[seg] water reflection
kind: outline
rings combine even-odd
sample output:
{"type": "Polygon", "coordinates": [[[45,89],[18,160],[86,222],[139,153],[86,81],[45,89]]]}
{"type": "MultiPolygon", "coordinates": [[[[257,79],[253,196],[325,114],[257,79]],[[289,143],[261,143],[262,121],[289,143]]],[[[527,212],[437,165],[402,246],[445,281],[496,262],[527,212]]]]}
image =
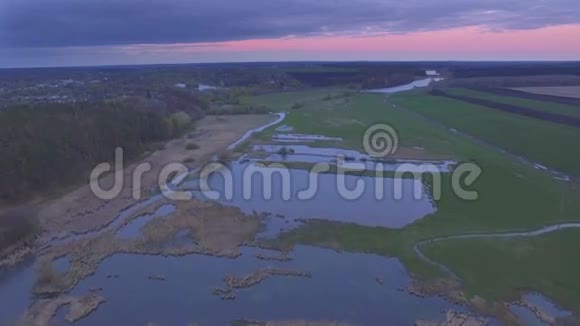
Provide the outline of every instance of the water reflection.
{"type": "MultiPolygon", "coordinates": [[[[322,219],[368,226],[379,226],[393,228],[401,228],[436,211],[436,207],[429,196],[426,188],[420,180],[365,177],[348,175],[339,177],[333,174],[312,174],[307,170],[291,169],[285,170],[286,178],[272,169],[256,166],[252,163],[232,162],[228,168],[233,176],[227,187],[221,174],[211,174],[207,181],[211,190],[216,192],[219,201],[224,204],[241,208],[246,213],[268,213],[296,219],[322,219]],[[357,189],[361,190],[353,200],[344,195],[354,193],[357,189]],[[306,196],[304,190],[313,188],[315,184],[317,189],[306,196]],[[228,198],[229,189],[232,196],[228,198]]],[[[193,190],[194,196],[200,199],[207,199],[207,195],[199,190],[193,190]]]]}

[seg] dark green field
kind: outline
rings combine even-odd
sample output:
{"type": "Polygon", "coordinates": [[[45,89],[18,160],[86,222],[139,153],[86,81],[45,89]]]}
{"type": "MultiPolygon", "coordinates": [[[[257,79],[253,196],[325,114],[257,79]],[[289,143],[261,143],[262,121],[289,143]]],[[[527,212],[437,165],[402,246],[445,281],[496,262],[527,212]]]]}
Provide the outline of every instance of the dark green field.
{"type": "Polygon", "coordinates": [[[498,111],[485,107],[447,98],[427,95],[425,92],[415,94],[401,94],[392,98],[393,102],[426,116],[449,127],[462,131],[546,166],[580,177],[580,128],[567,126],[498,111]]]}
{"type": "Polygon", "coordinates": [[[501,103],[511,104],[536,110],[565,115],[573,117],[580,117],[580,107],[569,105],[553,102],[543,101],[511,96],[500,95],[490,92],[461,88],[454,88],[446,90],[447,92],[453,95],[468,96],[468,97],[485,99],[501,103]]]}

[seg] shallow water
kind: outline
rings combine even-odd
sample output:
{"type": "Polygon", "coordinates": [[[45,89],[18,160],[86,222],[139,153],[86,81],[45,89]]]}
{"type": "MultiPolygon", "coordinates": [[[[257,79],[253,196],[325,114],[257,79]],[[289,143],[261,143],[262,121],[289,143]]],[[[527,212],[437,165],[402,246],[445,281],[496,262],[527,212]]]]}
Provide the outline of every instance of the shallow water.
{"type": "Polygon", "coordinates": [[[426,172],[447,173],[452,171],[457,162],[449,160],[436,161],[430,160],[392,160],[385,162],[379,162],[369,155],[366,155],[354,150],[348,150],[337,148],[324,148],[312,147],[305,145],[254,145],[253,151],[269,153],[270,155],[265,158],[266,161],[280,162],[331,163],[336,163],[338,158],[342,157],[346,160],[342,166],[346,167],[350,166],[354,168],[360,167],[367,171],[397,171],[402,173],[409,172],[426,172]],[[286,151],[286,154],[278,154],[282,151],[286,151]]]}
{"type": "Polygon", "coordinates": [[[190,230],[181,230],[174,236],[172,240],[171,240],[164,246],[165,248],[180,247],[187,247],[197,245],[196,241],[194,241],[190,233],[190,230]]]}
{"type": "Polygon", "coordinates": [[[276,134],[272,136],[272,139],[277,141],[280,140],[284,140],[305,141],[343,141],[343,139],[339,137],[332,137],[320,135],[302,134],[276,134]]]}
{"type": "Polygon", "coordinates": [[[28,260],[8,270],[2,270],[0,276],[0,325],[11,325],[16,322],[31,302],[33,298],[32,289],[36,278],[33,266],[34,260],[28,260]]]}
{"type": "Polygon", "coordinates": [[[424,186],[419,180],[366,177],[343,175],[343,181],[335,174],[312,174],[307,170],[287,169],[282,172],[278,169],[262,168],[250,163],[232,162],[228,167],[232,177],[227,186],[221,173],[212,173],[208,179],[209,190],[215,191],[216,198],[198,190],[193,191],[195,198],[217,200],[226,205],[238,207],[245,213],[269,213],[295,219],[322,219],[371,226],[379,226],[393,228],[401,228],[437,211],[424,186]],[[271,175],[271,182],[265,182],[269,175],[271,175]],[[312,193],[306,194],[305,189],[311,189],[312,193]],[[382,189],[382,195],[376,188],[382,189]]]}
{"type": "Polygon", "coordinates": [[[443,80],[443,78],[427,78],[425,79],[417,80],[408,84],[403,85],[399,86],[379,89],[365,90],[365,92],[376,93],[394,93],[412,90],[415,88],[420,88],[429,86],[433,82],[437,82],[443,80]]]}
{"type": "Polygon", "coordinates": [[[538,306],[544,311],[550,315],[556,317],[565,317],[573,315],[571,312],[563,310],[558,307],[551,301],[543,295],[536,293],[530,293],[523,296],[523,300],[538,306]]]}
{"type": "Polygon", "coordinates": [[[166,258],[155,256],[118,255],[105,260],[96,274],[82,282],[73,292],[84,295],[92,286],[104,287],[102,295],[108,299],[98,310],[74,325],[146,325],[151,321],[164,325],[184,325],[193,322],[203,325],[228,325],[231,320],[242,318],[264,320],[308,319],[313,320],[337,320],[360,323],[366,325],[388,324],[397,325],[412,325],[416,319],[440,319],[446,309],[466,310],[462,307],[452,305],[439,298],[421,299],[397,289],[407,287],[410,280],[405,269],[398,260],[371,255],[357,254],[340,254],[330,250],[302,246],[295,249],[292,262],[284,263],[258,260],[254,256],[259,253],[268,254],[264,249],[242,248],[242,256],[236,259],[227,259],[198,255],[179,258],[166,258]],[[272,277],[253,287],[236,291],[236,301],[224,301],[210,293],[212,287],[224,288],[223,277],[229,274],[240,276],[268,267],[280,268],[311,272],[313,278],[272,277]],[[147,278],[155,273],[165,276],[166,281],[152,281],[147,278]],[[107,274],[120,274],[118,279],[106,279],[107,274]],[[383,286],[376,281],[377,276],[384,280],[383,286]]]}
{"type": "Polygon", "coordinates": [[[291,126],[285,125],[283,125],[275,129],[275,131],[280,132],[290,132],[294,131],[294,128],[291,126]]]}
{"type": "Polygon", "coordinates": [[[335,158],[339,155],[352,156],[356,158],[361,157],[370,157],[353,150],[349,150],[337,148],[315,147],[304,145],[275,145],[263,144],[261,145],[254,145],[252,149],[255,152],[259,152],[276,153],[282,149],[291,150],[293,155],[301,154],[306,155],[312,155],[320,157],[323,156],[333,157],[335,158]]]}
{"type": "Polygon", "coordinates": [[[214,90],[218,88],[213,86],[202,84],[198,84],[198,90],[201,91],[210,90],[214,90]]]}
{"type": "Polygon", "coordinates": [[[277,214],[279,215],[271,215],[264,219],[263,224],[263,229],[257,236],[258,239],[274,239],[282,233],[288,231],[295,229],[302,225],[304,223],[300,220],[295,218],[287,217],[277,214]]]}
{"type": "MultiPolygon", "coordinates": [[[[522,296],[523,300],[540,308],[551,317],[568,317],[573,315],[571,312],[560,309],[556,305],[543,295],[536,293],[529,293],[522,296]]],[[[510,310],[511,310],[528,325],[533,325],[544,326],[549,324],[542,321],[529,309],[525,307],[515,304],[510,305],[510,310]]]]}
{"type": "Polygon", "coordinates": [[[544,322],[537,318],[533,312],[525,307],[517,305],[510,305],[509,308],[526,326],[549,326],[548,324],[544,322]]]}
{"type": "Polygon", "coordinates": [[[139,209],[149,206],[162,199],[164,197],[161,195],[156,195],[147,199],[132,205],[120,212],[110,223],[99,229],[91,232],[77,234],[73,234],[64,238],[58,239],[51,242],[52,245],[55,246],[71,241],[93,237],[98,234],[105,231],[112,230],[116,228],[123,223],[125,219],[139,209]]]}
{"type": "Polygon", "coordinates": [[[282,143],[312,143],[315,141],[313,140],[308,140],[290,139],[284,139],[274,138],[274,136],[272,140],[273,142],[282,143]]]}
{"type": "Polygon", "coordinates": [[[55,259],[52,263],[52,265],[53,269],[59,273],[66,273],[70,267],[70,262],[67,256],[66,256],[55,259]]]}
{"type": "Polygon", "coordinates": [[[116,234],[117,237],[124,239],[132,239],[137,237],[140,233],[141,228],[153,219],[169,215],[176,211],[175,205],[168,204],[160,207],[152,214],[148,214],[138,217],[130,223],[119,230],[116,234]]]}

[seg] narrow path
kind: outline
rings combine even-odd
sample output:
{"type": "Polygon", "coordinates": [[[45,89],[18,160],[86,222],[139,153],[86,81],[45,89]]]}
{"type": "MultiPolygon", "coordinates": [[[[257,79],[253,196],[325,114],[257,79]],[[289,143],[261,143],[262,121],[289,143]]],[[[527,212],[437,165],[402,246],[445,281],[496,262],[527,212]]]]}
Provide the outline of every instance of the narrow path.
{"type": "Polygon", "coordinates": [[[462,234],[439,237],[421,241],[415,244],[413,248],[415,253],[423,260],[429,263],[437,266],[448,273],[453,277],[458,279],[457,275],[452,272],[449,268],[444,265],[434,261],[426,256],[421,250],[420,247],[427,244],[431,244],[447,240],[470,239],[517,238],[533,237],[547,234],[567,229],[571,229],[580,228],[580,222],[571,222],[567,223],[562,223],[550,225],[538,229],[527,231],[507,232],[485,233],[462,234]]]}

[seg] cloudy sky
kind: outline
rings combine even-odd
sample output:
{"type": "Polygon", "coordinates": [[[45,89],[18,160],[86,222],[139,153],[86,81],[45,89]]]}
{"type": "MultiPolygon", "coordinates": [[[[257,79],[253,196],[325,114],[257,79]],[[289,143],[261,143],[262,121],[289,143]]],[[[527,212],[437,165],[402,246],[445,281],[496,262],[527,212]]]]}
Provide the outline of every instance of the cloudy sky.
{"type": "Polygon", "coordinates": [[[240,61],[335,60],[580,60],[580,0],[369,0],[209,0],[0,0],[0,67],[162,63],[240,61]]]}

